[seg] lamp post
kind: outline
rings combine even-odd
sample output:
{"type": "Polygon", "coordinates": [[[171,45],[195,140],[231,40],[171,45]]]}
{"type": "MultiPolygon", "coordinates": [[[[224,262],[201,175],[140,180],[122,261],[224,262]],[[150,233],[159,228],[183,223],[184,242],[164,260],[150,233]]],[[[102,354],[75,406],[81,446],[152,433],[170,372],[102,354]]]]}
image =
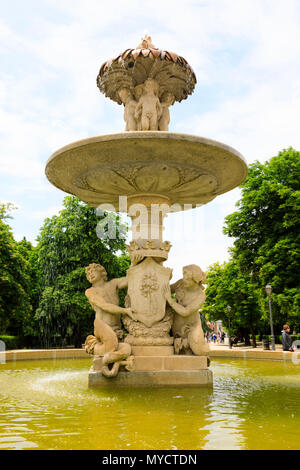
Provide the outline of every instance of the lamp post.
{"type": "Polygon", "coordinates": [[[275,339],[273,327],[272,311],[271,302],[272,286],[270,285],[266,285],[265,288],[266,292],[268,296],[269,307],[270,319],[271,337],[272,350],[275,351],[275,339]]]}
{"type": "Polygon", "coordinates": [[[232,349],[231,339],[230,324],[230,313],[232,308],[229,304],[227,307],[228,313],[228,327],[229,343],[229,349],[232,349]]]}

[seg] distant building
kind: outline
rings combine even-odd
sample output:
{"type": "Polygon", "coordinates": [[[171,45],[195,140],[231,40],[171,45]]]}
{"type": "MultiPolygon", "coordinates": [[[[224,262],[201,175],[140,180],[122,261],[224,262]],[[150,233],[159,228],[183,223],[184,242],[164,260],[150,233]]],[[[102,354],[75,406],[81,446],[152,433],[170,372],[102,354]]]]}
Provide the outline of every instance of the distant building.
{"type": "Polygon", "coordinates": [[[222,320],[219,320],[215,321],[207,322],[207,326],[211,329],[213,333],[217,334],[220,333],[220,335],[223,331],[222,320]]]}

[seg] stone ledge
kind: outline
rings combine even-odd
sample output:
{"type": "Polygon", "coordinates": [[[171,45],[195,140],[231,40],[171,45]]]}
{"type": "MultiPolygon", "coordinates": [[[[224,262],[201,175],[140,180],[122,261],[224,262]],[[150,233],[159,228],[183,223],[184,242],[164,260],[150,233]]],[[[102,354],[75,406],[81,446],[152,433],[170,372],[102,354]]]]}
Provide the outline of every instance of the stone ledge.
{"type": "Polygon", "coordinates": [[[187,356],[174,355],[170,356],[134,356],[134,371],[161,371],[165,370],[170,371],[175,371],[198,370],[207,369],[207,356],[187,356]]]}
{"type": "Polygon", "coordinates": [[[244,350],[246,349],[240,350],[212,350],[211,348],[209,355],[211,357],[228,357],[237,358],[252,359],[275,360],[284,360],[291,361],[294,353],[286,351],[250,350],[244,350]]]}
{"type": "MultiPolygon", "coordinates": [[[[83,358],[94,357],[87,354],[84,349],[73,349],[50,349],[44,350],[40,349],[28,350],[15,350],[1,351],[1,360],[6,362],[24,360],[54,359],[83,358]]],[[[215,349],[211,349],[209,353],[209,357],[226,357],[252,359],[277,360],[291,361],[294,353],[285,351],[248,350],[242,349],[237,350],[215,349]]]]}
{"type": "Polygon", "coordinates": [[[174,347],[172,346],[132,346],[132,354],[135,356],[167,356],[174,355],[174,347]]]}
{"type": "Polygon", "coordinates": [[[47,350],[12,350],[1,352],[2,358],[7,362],[23,360],[29,360],[52,359],[63,359],[80,358],[84,358],[91,357],[86,353],[84,349],[51,349],[47,350]]]}
{"type": "Polygon", "coordinates": [[[100,372],[94,372],[92,368],[89,373],[89,387],[99,387],[103,388],[108,387],[146,387],[187,386],[187,387],[212,386],[213,382],[213,373],[208,369],[203,370],[179,371],[139,371],[125,372],[121,371],[116,377],[108,378],[104,377],[100,372]]]}

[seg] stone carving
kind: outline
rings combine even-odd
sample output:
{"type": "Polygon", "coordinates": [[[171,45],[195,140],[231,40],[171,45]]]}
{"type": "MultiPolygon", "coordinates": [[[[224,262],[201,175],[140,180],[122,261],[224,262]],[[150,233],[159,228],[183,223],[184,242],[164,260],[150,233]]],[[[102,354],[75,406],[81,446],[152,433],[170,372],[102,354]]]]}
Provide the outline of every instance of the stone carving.
{"type": "Polygon", "coordinates": [[[135,111],[137,104],[138,103],[134,100],[132,95],[130,91],[126,88],[121,88],[118,92],[119,95],[124,105],[124,121],[126,122],[126,126],[125,130],[128,131],[136,131],[137,129],[137,122],[135,118],[135,111]]]}
{"type": "Polygon", "coordinates": [[[95,355],[89,378],[89,384],[100,384],[106,386],[113,382],[104,378],[116,376],[121,366],[134,371],[130,374],[121,371],[114,384],[127,385],[131,382],[135,385],[153,384],[198,385],[212,383],[212,375],[207,369],[207,356],[209,349],[205,342],[198,310],[206,299],[202,285],[205,275],[197,265],[183,267],[183,279],[169,287],[172,270],[162,267],[172,245],[163,239],[163,221],[168,213],[189,209],[206,203],[239,185],[247,176],[247,168],[242,156],[229,146],[201,137],[169,132],[170,115],[169,108],[176,101],[181,101],[194,91],[196,80],[195,74],[185,59],[177,54],[155,48],[150,36],[144,36],[136,49],[127,49],[117,57],[102,64],[97,79],[97,85],[102,93],[124,107],[125,132],[92,137],[66,146],[54,153],[47,163],[46,172],[48,178],[54,185],[97,208],[101,204],[109,204],[109,210],[124,212],[131,216],[133,241],[128,246],[131,262],[126,278],[108,280],[103,266],[93,264],[86,268],[87,277],[92,285],[85,293],[95,312],[94,333],[86,338],[85,351],[95,355]],[[124,308],[119,307],[118,290],[127,286],[128,290],[124,308]],[[122,320],[129,333],[124,340],[120,317],[123,313],[122,320]],[[172,297],[172,291],[176,296],[176,302],[172,297]]]}
{"type": "Polygon", "coordinates": [[[158,130],[158,122],[162,114],[162,107],[158,97],[159,87],[157,81],[152,78],[148,78],[144,83],[143,88],[143,93],[139,100],[135,110],[135,117],[136,121],[140,121],[140,127],[142,131],[154,130],[158,130]]]}
{"type": "Polygon", "coordinates": [[[180,101],[192,93],[196,82],[195,74],[184,58],[174,53],[160,50],[153,45],[151,37],[146,35],[135,50],[128,49],[115,59],[110,60],[103,64],[97,77],[97,84],[101,92],[119,104],[123,103],[125,107],[124,114],[124,119],[126,123],[126,131],[152,131],[157,130],[168,131],[170,116],[168,107],[172,105],[175,100],[180,101]],[[161,102],[157,97],[161,95],[161,102]]]}
{"type": "Polygon", "coordinates": [[[152,41],[152,37],[146,34],[141,40],[140,44],[137,47],[137,49],[149,49],[147,50],[153,49],[157,49],[154,45],[152,41]]]}
{"type": "Polygon", "coordinates": [[[136,86],[135,85],[134,92],[137,103],[139,101],[143,93],[144,88],[144,84],[140,84],[136,86]]]}
{"type": "MultiPolygon", "coordinates": [[[[143,93],[144,88],[144,84],[140,84],[136,86],[135,87],[134,92],[137,103],[140,99],[143,93]]],[[[137,123],[137,129],[138,131],[142,130],[141,127],[141,120],[138,120],[137,123]]]]}
{"type": "Polygon", "coordinates": [[[143,277],[142,282],[140,286],[140,289],[144,297],[150,297],[154,291],[158,290],[159,286],[157,276],[154,274],[145,274],[143,277]]]}
{"type": "Polygon", "coordinates": [[[170,106],[174,104],[175,98],[173,94],[167,91],[165,92],[164,92],[161,98],[162,113],[158,123],[158,130],[162,131],[166,131],[170,130],[168,128],[170,120],[170,116],[169,107],[170,106]]]}
{"type": "Polygon", "coordinates": [[[122,87],[118,91],[118,95],[124,105],[124,120],[126,123],[125,131],[129,131],[144,130],[142,131],[153,130],[168,131],[170,116],[169,107],[175,103],[175,97],[171,92],[167,91],[163,92],[159,100],[158,96],[161,91],[158,82],[152,78],[148,78],[145,82],[134,87],[134,98],[131,91],[127,88],[122,87]]]}
{"type": "Polygon", "coordinates": [[[181,279],[171,286],[171,290],[165,287],[166,299],[169,304],[175,312],[172,328],[174,339],[175,354],[184,354],[205,355],[209,355],[209,346],[205,341],[199,313],[199,309],[205,301],[206,297],[201,283],[206,279],[205,274],[198,265],[190,265],[183,268],[183,279],[181,279]],[[172,298],[171,293],[175,293],[177,301],[172,298]]]}
{"type": "Polygon", "coordinates": [[[126,343],[118,343],[118,337],[115,331],[106,323],[98,318],[94,322],[94,336],[90,335],[86,338],[85,345],[85,349],[88,354],[92,354],[95,356],[103,356],[101,372],[105,377],[115,377],[118,373],[120,366],[124,366],[128,370],[132,369],[131,347],[126,343]]]}
{"type": "Polygon", "coordinates": [[[133,266],[137,264],[141,261],[146,257],[151,257],[156,259],[154,260],[164,260],[168,259],[168,255],[172,245],[169,241],[162,242],[159,240],[148,240],[146,241],[142,239],[137,239],[139,240],[131,241],[129,245],[126,245],[131,259],[132,265],[133,266]]]}
{"type": "Polygon", "coordinates": [[[100,167],[96,167],[73,180],[74,187],[90,191],[94,193],[101,192],[101,202],[106,201],[106,198],[111,201],[112,195],[116,194],[116,208],[119,194],[126,194],[130,196],[136,192],[141,193],[164,194],[169,196],[171,203],[180,201],[180,203],[188,203],[199,198],[199,202],[203,202],[215,198],[218,187],[218,180],[212,173],[190,164],[185,163],[180,166],[175,163],[170,162],[163,164],[159,162],[155,163],[151,162],[134,162],[128,161],[125,165],[115,168],[114,163],[104,165],[100,167]]]}
{"type": "Polygon", "coordinates": [[[166,301],[165,292],[162,288],[168,286],[172,274],[172,270],[164,267],[158,263],[151,257],[146,257],[143,261],[130,268],[127,272],[128,286],[128,296],[130,300],[131,310],[126,314],[131,318],[144,324],[147,328],[151,328],[155,323],[160,321],[164,318],[166,310],[166,301]]]}
{"type": "Polygon", "coordinates": [[[161,321],[156,322],[150,327],[145,326],[142,322],[134,320],[126,315],[123,318],[123,322],[125,327],[129,333],[125,338],[125,342],[130,344],[133,346],[168,346],[173,344],[173,337],[170,337],[170,332],[172,324],[173,318],[173,312],[169,309],[164,317],[161,321]]]}
{"type": "Polygon", "coordinates": [[[118,293],[119,289],[127,286],[127,279],[123,278],[107,281],[107,274],[105,268],[98,264],[92,263],[86,269],[86,274],[88,281],[93,285],[85,293],[92,307],[95,311],[94,334],[87,337],[85,343],[85,350],[90,354],[98,356],[103,356],[103,366],[101,372],[107,377],[112,377],[117,375],[120,366],[125,364],[130,370],[130,362],[125,361],[131,353],[131,347],[126,343],[118,343],[118,337],[122,339],[122,331],[120,317],[120,313],[133,315],[132,308],[123,308],[119,306],[119,300],[118,293]]]}
{"type": "Polygon", "coordinates": [[[126,85],[133,94],[135,86],[143,83],[150,77],[154,78],[158,83],[160,88],[165,91],[170,91],[174,96],[176,101],[181,101],[187,98],[193,92],[197,80],[194,71],[185,59],[177,54],[169,51],[165,51],[155,47],[150,36],[145,36],[140,43],[135,49],[127,49],[117,57],[106,61],[101,67],[97,79],[97,85],[101,92],[111,99],[120,104],[121,101],[117,91],[122,83],[126,85]]]}

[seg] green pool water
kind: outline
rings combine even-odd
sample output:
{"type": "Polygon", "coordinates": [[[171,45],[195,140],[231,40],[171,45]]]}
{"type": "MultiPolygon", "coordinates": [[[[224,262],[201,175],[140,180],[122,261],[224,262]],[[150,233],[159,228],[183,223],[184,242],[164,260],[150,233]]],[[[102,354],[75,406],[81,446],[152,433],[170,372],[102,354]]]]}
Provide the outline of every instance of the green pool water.
{"type": "Polygon", "coordinates": [[[300,449],[300,365],[281,362],[213,358],[211,366],[214,376],[214,388],[121,389],[101,390],[88,388],[88,371],[92,361],[88,359],[28,361],[0,364],[0,449],[134,449],[177,450],[198,449],[300,449]]]}

